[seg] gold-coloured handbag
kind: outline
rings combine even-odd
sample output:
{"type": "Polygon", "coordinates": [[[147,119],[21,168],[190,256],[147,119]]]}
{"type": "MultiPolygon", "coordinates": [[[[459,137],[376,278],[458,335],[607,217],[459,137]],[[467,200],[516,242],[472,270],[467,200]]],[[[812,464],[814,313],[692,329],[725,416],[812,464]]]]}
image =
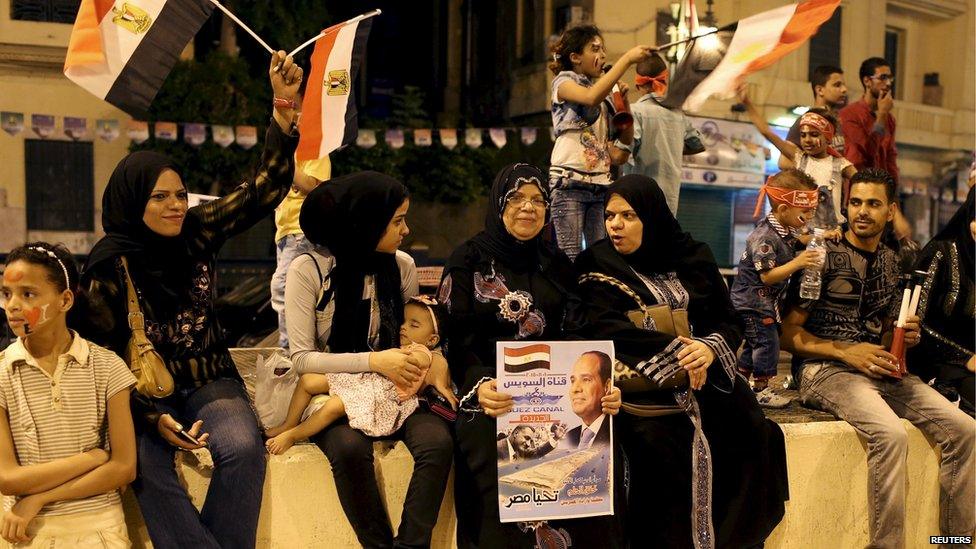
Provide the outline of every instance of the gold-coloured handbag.
{"type": "Polygon", "coordinates": [[[127,291],[128,324],[131,331],[131,336],[126,347],[124,359],[133,374],[137,378],[136,390],[145,396],[152,398],[163,398],[172,394],[175,387],[174,379],[166,366],[165,362],[155,349],[145,333],[145,318],[138,301],[137,293],[129,272],[127,260],[123,255],[121,261],[126,281],[127,291]]]}
{"type": "MultiPolygon", "coordinates": [[[[648,306],[634,290],[616,278],[600,273],[593,272],[582,275],[579,280],[580,284],[591,282],[608,284],[622,292],[633,300],[637,308],[627,311],[626,315],[633,324],[641,329],[652,330],[676,337],[691,337],[687,309],[673,309],[666,304],[648,306]]],[[[672,376],[658,383],[641,374],[617,359],[614,365],[614,383],[624,393],[643,393],[666,390],[677,390],[689,388],[688,372],[681,368],[672,376]]],[[[683,411],[681,407],[666,405],[646,405],[625,403],[622,408],[627,412],[646,417],[674,414],[683,411]]]]}

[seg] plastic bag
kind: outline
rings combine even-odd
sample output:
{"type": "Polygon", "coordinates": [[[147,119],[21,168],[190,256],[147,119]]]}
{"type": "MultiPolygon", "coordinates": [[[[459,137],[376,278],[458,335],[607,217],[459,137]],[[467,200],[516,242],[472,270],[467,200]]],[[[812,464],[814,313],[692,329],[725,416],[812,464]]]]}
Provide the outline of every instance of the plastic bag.
{"type": "Polygon", "coordinates": [[[299,375],[295,371],[291,361],[276,352],[267,357],[258,354],[256,361],[256,376],[254,404],[263,430],[280,425],[285,420],[291,399],[299,379],[299,375]]]}

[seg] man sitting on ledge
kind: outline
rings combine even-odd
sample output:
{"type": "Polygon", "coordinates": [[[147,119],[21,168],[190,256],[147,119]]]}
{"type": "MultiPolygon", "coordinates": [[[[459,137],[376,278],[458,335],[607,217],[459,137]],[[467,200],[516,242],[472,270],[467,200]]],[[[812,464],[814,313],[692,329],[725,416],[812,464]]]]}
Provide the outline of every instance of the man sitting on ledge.
{"type": "MultiPolygon", "coordinates": [[[[782,346],[803,359],[793,377],[800,383],[800,400],[806,405],[827,411],[851,424],[868,445],[868,504],[870,547],[904,548],[907,434],[899,418],[906,418],[938,445],[941,452],[940,475],[940,531],[945,536],[972,536],[974,532],[974,434],[976,422],[915,376],[908,373],[898,380],[896,358],[885,350],[891,342],[892,312],[897,313],[900,297],[897,288],[899,274],[894,251],[880,242],[882,232],[894,215],[895,184],[884,170],[866,169],[852,177],[848,201],[849,227],[839,243],[826,242],[827,255],[819,300],[795,299],[783,323],[782,346]]],[[[920,342],[918,317],[913,317],[907,321],[905,341],[909,347],[920,342]]]]}

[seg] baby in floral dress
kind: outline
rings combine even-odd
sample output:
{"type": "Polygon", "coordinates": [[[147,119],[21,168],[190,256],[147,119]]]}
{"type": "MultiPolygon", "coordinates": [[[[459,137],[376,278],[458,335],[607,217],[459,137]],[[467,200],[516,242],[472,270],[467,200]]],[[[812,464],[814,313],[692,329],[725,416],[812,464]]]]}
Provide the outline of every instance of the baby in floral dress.
{"type": "Polygon", "coordinates": [[[273,454],[282,454],[296,442],[313,436],[341,417],[346,416],[350,426],[372,437],[389,436],[398,430],[404,422],[419,406],[417,394],[425,385],[432,385],[456,408],[457,402],[450,385],[447,363],[440,350],[440,328],[443,316],[439,305],[432,297],[417,296],[410,299],[404,307],[404,320],[400,330],[401,349],[409,351],[419,360],[422,372],[420,379],[409,385],[397,385],[383,375],[374,372],[319,374],[303,375],[293,394],[284,423],[266,431],[268,451],[273,454]],[[314,396],[326,393],[330,396],[324,404],[305,418],[303,414],[314,396]],[[328,383],[320,382],[324,377],[328,383]]]}

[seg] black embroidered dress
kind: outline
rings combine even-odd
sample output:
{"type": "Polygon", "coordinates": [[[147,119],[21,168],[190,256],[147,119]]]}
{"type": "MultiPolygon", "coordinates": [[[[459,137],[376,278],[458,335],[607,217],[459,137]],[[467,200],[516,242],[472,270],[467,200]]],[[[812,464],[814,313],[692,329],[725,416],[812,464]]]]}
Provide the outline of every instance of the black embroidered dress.
{"type": "MultiPolygon", "coordinates": [[[[735,372],[735,351],[741,343],[742,332],[724,282],[707,245],[692,240],[675,221],[658,186],[647,177],[630,175],[620,179],[608,189],[608,195],[621,194],[643,222],[643,240],[639,249],[629,257],[617,253],[609,239],[598,242],[579,256],[575,266],[581,276],[595,272],[617,279],[638,295],[648,307],[658,304],[687,309],[692,336],[706,344],[717,357],[708,370],[708,380],[701,390],[635,394],[624,392],[624,403],[681,405],[687,413],[657,417],[640,417],[624,412],[617,416],[614,430],[629,460],[631,485],[627,506],[628,539],[633,546],[660,547],[745,547],[760,544],[782,518],[788,491],[784,435],[776,424],[765,418],[747,382],[735,372]]],[[[634,300],[613,285],[586,281],[579,288],[585,313],[584,334],[590,339],[613,339],[617,358],[647,376],[674,368],[682,343],[668,334],[635,326],[625,313],[636,308],[634,300]]]]}

